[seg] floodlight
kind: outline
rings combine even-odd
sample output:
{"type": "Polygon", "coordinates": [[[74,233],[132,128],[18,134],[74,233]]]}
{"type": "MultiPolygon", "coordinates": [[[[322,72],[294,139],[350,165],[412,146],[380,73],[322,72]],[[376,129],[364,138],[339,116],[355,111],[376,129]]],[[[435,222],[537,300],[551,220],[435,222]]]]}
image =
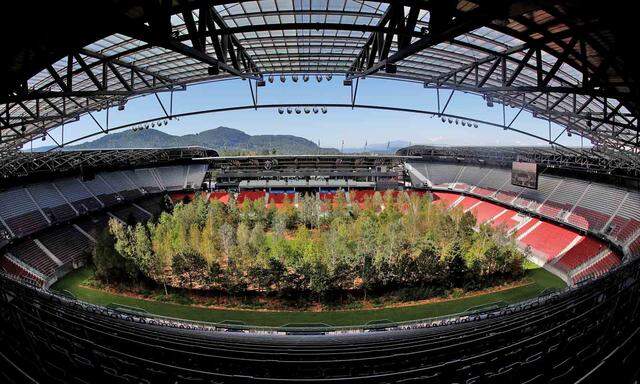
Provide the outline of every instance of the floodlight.
{"type": "Polygon", "coordinates": [[[305,107],[304,110],[305,114],[309,114],[311,110],[309,109],[311,108],[305,107]]]}
{"type": "Polygon", "coordinates": [[[332,74],[328,74],[327,76],[326,74],[326,79],[327,81],[331,81],[332,79],[332,74]]]}
{"type": "Polygon", "coordinates": [[[298,75],[293,75],[292,78],[293,82],[298,82],[298,75]]]}
{"type": "Polygon", "coordinates": [[[327,109],[327,108],[323,106],[321,109],[322,113],[325,114],[326,114],[328,110],[327,109]]]}
{"type": "Polygon", "coordinates": [[[280,75],[280,80],[283,84],[286,80],[286,77],[284,75],[280,75]]]}
{"type": "Polygon", "coordinates": [[[316,75],[316,79],[319,84],[321,82],[323,78],[322,75],[316,75]]]}
{"type": "Polygon", "coordinates": [[[278,113],[282,115],[283,113],[284,115],[284,109],[282,108],[278,108],[278,113]]]}
{"type": "Polygon", "coordinates": [[[297,107],[295,110],[296,114],[300,114],[302,112],[300,108],[297,107]]]}
{"type": "Polygon", "coordinates": [[[292,114],[293,110],[291,107],[288,107],[287,110],[287,114],[292,114]]]}
{"type": "Polygon", "coordinates": [[[269,75],[268,78],[269,83],[273,83],[274,81],[274,77],[273,75],[269,75]]]}
{"type": "Polygon", "coordinates": [[[313,110],[314,114],[317,114],[319,111],[318,107],[313,107],[313,110]]]}
{"type": "Polygon", "coordinates": [[[308,75],[304,75],[303,77],[303,81],[306,82],[308,82],[309,78],[309,77],[308,75]]]}

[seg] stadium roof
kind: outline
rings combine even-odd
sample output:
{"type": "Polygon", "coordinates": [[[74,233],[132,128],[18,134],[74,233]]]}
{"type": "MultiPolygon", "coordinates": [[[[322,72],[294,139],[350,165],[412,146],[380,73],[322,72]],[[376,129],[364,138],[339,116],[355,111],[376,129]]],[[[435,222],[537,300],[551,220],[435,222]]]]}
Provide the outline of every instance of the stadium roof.
{"type": "Polygon", "coordinates": [[[400,156],[419,156],[427,158],[436,158],[454,161],[487,161],[508,166],[514,161],[533,162],[547,166],[581,171],[590,173],[611,174],[636,178],[640,175],[640,169],[637,165],[626,158],[612,154],[604,156],[598,151],[590,148],[586,149],[575,148],[528,147],[489,146],[485,147],[475,146],[435,146],[416,145],[400,149],[395,153],[400,156]]]}
{"type": "Polygon", "coordinates": [[[446,92],[438,111],[445,111],[454,90],[484,95],[487,104],[500,103],[520,108],[566,127],[566,131],[582,135],[598,146],[637,162],[640,149],[638,130],[638,70],[635,57],[635,15],[624,1],[592,2],[573,0],[430,0],[369,1],[351,0],[271,0],[247,1],[201,0],[111,0],[75,3],[64,9],[58,2],[19,1],[12,16],[38,28],[35,34],[10,29],[2,32],[8,39],[0,59],[0,87],[8,90],[0,96],[0,149],[9,150],[44,135],[49,130],[97,110],[114,107],[134,96],[181,90],[188,84],[243,76],[253,83],[272,74],[340,74],[355,83],[365,75],[415,81],[446,92]]]}
{"type": "Polygon", "coordinates": [[[187,147],[183,148],[145,149],[121,149],[87,150],[43,152],[19,152],[11,156],[0,157],[0,186],[8,184],[17,178],[26,177],[57,177],[62,174],[71,174],[83,172],[91,172],[99,170],[126,169],[143,166],[155,166],[177,162],[193,160],[199,158],[217,156],[217,152],[213,150],[199,147],[187,147]]]}

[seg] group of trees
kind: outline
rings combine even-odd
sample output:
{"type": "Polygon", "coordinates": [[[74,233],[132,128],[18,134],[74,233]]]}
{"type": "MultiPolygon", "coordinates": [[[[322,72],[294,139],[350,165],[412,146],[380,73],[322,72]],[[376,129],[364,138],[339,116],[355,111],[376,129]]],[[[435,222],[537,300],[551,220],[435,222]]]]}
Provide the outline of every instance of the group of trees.
{"type": "Polygon", "coordinates": [[[161,284],[186,288],[215,289],[233,293],[249,291],[287,293],[311,292],[322,298],[331,293],[355,290],[385,292],[394,289],[412,287],[446,289],[459,288],[474,289],[521,277],[523,258],[512,239],[503,232],[484,225],[477,228],[474,216],[459,209],[447,210],[438,204],[432,204],[428,196],[402,193],[396,195],[377,193],[361,207],[356,204],[348,205],[344,195],[340,193],[333,202],[323,202],[313,195],[302,196],[296,207],[289,201],[278,208],[265,206],[263,201],[246,201],[240,206],[232,199],[226,204],[216,201],[210,202],[198,197],[188,204],[178,203],[171,213],[163,213],[156,222],[131,226],[112,219],[109,224],[109,236],[104,237],[96,249],[95,258],[98,277],[102,279],[142,276],[161,284]],[[126,261],[115,268],[111,268],[114,257],[126,261]]]}

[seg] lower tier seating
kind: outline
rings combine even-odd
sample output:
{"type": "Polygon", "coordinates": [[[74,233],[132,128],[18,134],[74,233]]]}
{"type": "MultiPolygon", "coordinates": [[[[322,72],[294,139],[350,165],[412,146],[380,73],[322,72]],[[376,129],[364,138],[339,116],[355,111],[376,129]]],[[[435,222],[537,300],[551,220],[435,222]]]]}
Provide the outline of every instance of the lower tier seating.
{"type": "Polygon", "coordinates": [[[603,243],[588,237],[585,237],[556,261],[555,266],[567,273],[590,260],[592,258],[599,254],[606,247],[603,243]]]}
{"type": "Polygon", "coordinates": [[[12,246],[8,249],[8,253],[35,269],[47,277],[51,277],[55,275],[55,272],[59,265],[51,258],[32,240],[28,240],[12,246]]]}
{"type": "Polygon", "coordinates": [[[583,280],[592,277],[597,277],[607,272],[611,269],[621,264],[619,257],[612,252],[610,252],[603,258],[591,266],[582,271],[574,276],[573,279],[574,284],[578,283],[583,280]]]}
{"type": "Polygon", "coordinates": [[[543,259],[543,261],[548,262],[554,259],[564,250],[574,242],[579,235],[572,231],[548,222],[543,222],[539,225],[520,240],[525,245],[531,247],[535,255],[543,259]]]}
{"type": "Polygon", "coordinates": [[[82,261],[88,258],[91,252],[93,245],[87,237],[72,226],[63,226],[52,230],[38,236],[39,241],[64,264],[82,261]]]}

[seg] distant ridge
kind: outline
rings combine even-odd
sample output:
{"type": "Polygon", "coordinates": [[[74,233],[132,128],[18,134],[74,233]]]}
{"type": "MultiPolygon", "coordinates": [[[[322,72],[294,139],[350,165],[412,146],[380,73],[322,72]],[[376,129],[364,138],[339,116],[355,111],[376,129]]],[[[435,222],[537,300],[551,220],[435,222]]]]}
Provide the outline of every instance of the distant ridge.
{"type": "MultiPolygon", "coordinates": [[[[191,134],[180,136],[175,136],[153,129],[134,132],[130,131],[114,133],[101,137],[94,141],[72,146],[65,147],[65,150],[94,149],[161,148],[196,146],[200,146],[214,149],[222,155],[226,154],[247,153],[265,154],[274,152],[278,154],[338,154],[339,150],[332,148],[320,148],[313,142],[301,137],[290,135],[249,135],[242,131],[226,127],[220,127],[204,131],[197,134],[191,134]]],[[[51,147],[39,149],[47,150],[51,147]]]]}

